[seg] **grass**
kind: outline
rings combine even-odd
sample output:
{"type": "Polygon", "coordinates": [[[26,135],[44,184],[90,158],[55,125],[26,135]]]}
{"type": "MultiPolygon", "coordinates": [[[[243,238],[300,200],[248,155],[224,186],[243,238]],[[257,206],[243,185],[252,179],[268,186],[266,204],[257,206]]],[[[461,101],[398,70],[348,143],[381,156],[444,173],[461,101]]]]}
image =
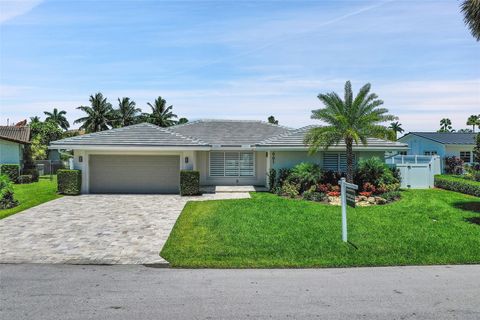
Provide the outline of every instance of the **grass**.
{"type": "Polygon", "coordinates": [[[50,180],[49,177],[40,177],[39,182],[35,182],[30,184],[14,184],[14,193],[15,199],[19,200],[19,205],[15,207],[10,209],[0,210],[0,220],[14,214],[35,206],[52,200],[62,196],[57,194],[57,189],[56,176],[54,176],[53,180],[50,180]]]}
{"type": "Polygon", "coordinates": [[[384,206],[348,208],[349,245],[341,242],[341,208],[318,203],[287,199],[266,193],[252,193],[252,199],[194,202],[189,202],[180,216],[160,255],[176,267],[253,268],[378,266],[401,265],[464,264],[480,263],[480,198],[438,189],[404,191],[401,200],[384,206]]]}

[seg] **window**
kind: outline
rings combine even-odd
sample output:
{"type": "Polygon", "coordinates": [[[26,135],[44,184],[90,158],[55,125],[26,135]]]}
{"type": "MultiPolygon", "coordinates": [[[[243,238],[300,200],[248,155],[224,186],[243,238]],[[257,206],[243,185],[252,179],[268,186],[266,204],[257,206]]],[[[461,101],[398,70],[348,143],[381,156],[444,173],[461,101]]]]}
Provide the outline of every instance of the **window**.
{"type": "MultiPolygon", "coordinates": [[[[342,172],[346,172],[347,164],[347,159],[346,154],[326,153],[325,153],[323,157],[323,169],[329,171],[342,172]]],[[[354,166],[356,161],[354,154],[354,166]]]]}
{"type": "Polygon", "coordinates": [[[255,174],[254,152],[210,152],[210,176],[215,177],[253,177],[255,174]]]}
{"type": "Polygon", "coordinates": [[[467,163],[471,162],[471,152],[469,151],[461,151],[460,153],[460,157],[463,161],[467,163]]]}
{"type": "Polygon", "coordinates": [[[431,156],[436,155],[437,155],[437,151],[426,151],[425,150],[424,155],[428,156],[433,155],[431,156]]]}

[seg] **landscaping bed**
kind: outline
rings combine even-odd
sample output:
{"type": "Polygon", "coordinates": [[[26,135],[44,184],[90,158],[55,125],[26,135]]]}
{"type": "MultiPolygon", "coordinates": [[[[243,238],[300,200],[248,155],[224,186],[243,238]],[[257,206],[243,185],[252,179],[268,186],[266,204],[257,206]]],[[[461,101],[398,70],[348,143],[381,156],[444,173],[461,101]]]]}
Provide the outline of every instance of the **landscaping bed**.
{"type": "Polygon", "coordinates": [[[327,267],[451,264],[480,263],[480,198],[438,189],[403,191],[401,200],[382,206],[348,208],[349,245],[341,241],[341,213],[339,207],[308,201],[280,197],[267,193],[252,193],[252,199],[196,202],[187,203],[160,255],[176,267],[246,268],[327,267]]]}

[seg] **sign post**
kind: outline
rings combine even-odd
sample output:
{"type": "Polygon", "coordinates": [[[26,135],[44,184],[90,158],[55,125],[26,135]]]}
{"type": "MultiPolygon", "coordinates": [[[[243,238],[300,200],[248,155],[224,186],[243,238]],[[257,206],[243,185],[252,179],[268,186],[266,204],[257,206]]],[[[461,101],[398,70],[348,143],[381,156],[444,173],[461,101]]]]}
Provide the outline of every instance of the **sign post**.
{"type": "Polygon", "coordinates": [[[341,196],[342,218],[342,238],[343,242],[348,242],[347,231],[347,205],[355,208],[355,200],[356,190],[358,190],[358,186],[354,184],[348,183],[345,178],[341,178],[339,182],[341,190],[341,196]]]}

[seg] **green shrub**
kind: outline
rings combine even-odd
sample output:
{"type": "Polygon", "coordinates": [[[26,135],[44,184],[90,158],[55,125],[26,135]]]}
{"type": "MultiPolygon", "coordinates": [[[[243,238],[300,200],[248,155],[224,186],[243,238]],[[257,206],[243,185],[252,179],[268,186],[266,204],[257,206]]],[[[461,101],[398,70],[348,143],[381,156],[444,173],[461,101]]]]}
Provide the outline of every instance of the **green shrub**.
{"type": "Polygon", "coordinates": [[[480,182],[468,180],[463,178],[449,175],[435,175],[434,181],[435,187],[458,192],[475,196],[480,197],[480,182]]]}
{"type": "Polygon", "coordinates": [[[199,171],[183,170],[180,173],[180,192],[181,196],[188,196],[199,195],[200,193],[200,175],[199,171]]]}
{"type": "Polygon", "coordinates": [[[17,180],[17,183],[20,184],[28,184],[33,182],[33,177],[30,175],[20,175],[17,180]]]}
{"type": "Polygon", "coordinates": [[[12,208],[18,205],[18,201],[14,199],[14,193],[13,189],[12,184],[8,176],[4,175],[0,175],[0,209],[7,209],[12,208]]]}
{"type": "Polygon", "coordinates": [[[319,165],[311,163],[302,162],[294,167],[291,171],[289,177],[288,175],[288,180],[296,183],[300,185],[300,192],[304,191],[310,188],[310,187],[319,183],[322,181],[322,171],[319,165]]]}
{"type": "Polygon", "coordinates": [[[280,169],[279,169],[278,173],[277,182],[276,180],[277,187],[282,187],[284,183],[287,179],[290,174],[290,172],[291,170],[287,168],[282,168],[280,169]]]}
{"type": "Polygon", "coordinates": [[[387,192],[380,195],[380,196],[389,202],[391,202],[401,198],[401,194],[400,191],[389,191],[387,192]]]}
{"type": "Polygon", "coordinates": [[[17,164],[2,164],[0,168],[0,175],[5,175],[9,178],[11,182],[16,183],[17,183],[17,180],[20,173],[20,166],[17,164]]]}
{"type": "Polygon", "coordinates": [[[28,168],[30,169],[24,169],[22,174],[25,175],[31,175],[32,179],[32,182],[38,182],[39,180],[39,173],[37,169],[33,168],[28,168]]]}
{"type": "Polygon", "coordinates": [[[297,184],[290,182],[287,181],[283,184],[282,189],[282,194],[291,198],[295,198],[296,197],[300,194],[299,189],[300,191],[300,186],[297,184]]]}
{"type": "Polygon", "coordinates": [[[325,193],[319,192],[316,191],[316,187],[314,186],[313,186],[302,194],[303,199],[306,200],[320,202],[324,200],[325,200],[326,196],[325,193]]]}
{"type": "Polygon", "coordinates": [[[276,174],[276,170],[272,168],[269,170],[268,177],[269,191],[273,193],[274,190],[276,186],[276,181],[277,179],[276,174]]]}
{"type": "Polygon", "coordinates": [[[360,160],[358,164],[358,168],[356,174],[356,181],[358,185],[363,185],[368,182],[372,184],[376,187],[383,185],[397,184],[400,182],[399,179],[395,178],[394,173],[380,158],[376,157],[371,157],[371,158],[360,160]]]}
{"type": "Polygon", "coordinates": [[[80,194],[81,190],[81,185],[82,181],[81,176],[81,170],[73,170],[59,169],[57,172],[57,182],[58,184],[57,191],[62,194],[69,195],[76,195],[80,194]]]}

